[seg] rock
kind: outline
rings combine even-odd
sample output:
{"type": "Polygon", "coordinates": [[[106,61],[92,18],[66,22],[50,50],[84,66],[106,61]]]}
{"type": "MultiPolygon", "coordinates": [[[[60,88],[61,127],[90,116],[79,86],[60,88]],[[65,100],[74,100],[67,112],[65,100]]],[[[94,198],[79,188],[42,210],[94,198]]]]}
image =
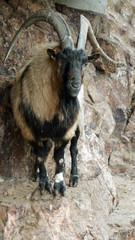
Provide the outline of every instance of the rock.
{"type": "MultiPolygon", "coordinates": [[[[41,199],[41,194],[39,186],[37,189],[36,187],[36,190],[32,193],[31,198],[32,200],[37,201],[41,199]]],[[[28,199],[29,199],[29,198],[28,197],[28,199]]]]}
{"type": "Polygon", "coordinates": [[[130,240],[135,238],[135,232],[134,219],[135,213],[134,209],[135,189],[135,180],[130,177],[124,176],[115,176],[115,182],[118,190],[119,202],[119,203],[116,208],[111,214],[109,217],[109,221],[108,223],[110,227],[110,240],[119,239],[126,240],[124,239],[130,240]]]}

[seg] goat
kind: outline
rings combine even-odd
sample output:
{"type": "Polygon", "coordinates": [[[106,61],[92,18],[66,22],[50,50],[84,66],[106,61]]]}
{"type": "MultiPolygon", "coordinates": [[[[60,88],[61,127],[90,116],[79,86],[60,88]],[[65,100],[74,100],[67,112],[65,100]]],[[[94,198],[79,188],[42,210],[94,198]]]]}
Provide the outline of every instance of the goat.
{"type": "Polygon", "coordinates": [[[69,185],[75,187],[78,182],[77,157],[77,144],[80,133],[79,120],[79,116],[80,106],[78,98],[82,83],[82,67],[90,61],[94,61],[99,57],[99,53],[110,62],[115,65],[119,66],[120,64],[107,56],[99,46],[94,35],[89,21],[83,16],[81,17],[87,26],[81,26],[80,36],[77,48],[75,48],[71,36],[70,31],[64,19],[56,12],[41,9],[28,18],[18,31],[10,45],[5,60],[6,60],[15,43],[24,29],[37,21],[47,21],[52,25],[58,34],[61,42],[61,47],[56,43],[47,44],[37,52],[37,54],[24,64],[18,73],[17,80],[13,86],[11,92],[11,101],[14,117],[20,129],[23,136],[33,147],[36,157],[36,163],[35,180],[37,180],[38,174],[40,179],[40,186],[41,194],[43,194],[45,189],[51,193],[53,192],[52,187],[48,179],[48,175],[46,169],[46,164],[49,153],[52,147],[52,142],[54,142],[54,158],[56,162],[56,169],[54,183],[54,195],[56,195],[60,192],[64,196],[66,189],[63,176],[64,150],[69,141],[71,142],[70,149],[72,162],[69,185]],[[91,56],[86,56],[84,50],[87,34],[88,31],[92,46],[99,52],[91,56]]]}

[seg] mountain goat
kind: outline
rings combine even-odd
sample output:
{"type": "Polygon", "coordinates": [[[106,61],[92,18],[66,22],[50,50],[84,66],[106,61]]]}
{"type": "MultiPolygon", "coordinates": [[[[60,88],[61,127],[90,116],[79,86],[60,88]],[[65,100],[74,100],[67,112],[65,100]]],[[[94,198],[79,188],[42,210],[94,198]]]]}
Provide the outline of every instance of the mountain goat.
{"type": "Polygon", "coordinates": [[[13,86],[11,92],[11,100],[14,117],[20,129],[23,136],[33,147],[36,157],[36,164],[35,181],[39,174],[41,195],[46,188],[52,194],[52,187],[48,179],[48,175],[46,169],[46,162],[50,151],[52,147],[52,142],[54,142],[54,159],[56,162],[56,169],[54,181],[54,193],[56,196],[59,192],[64,196],[66,188],[64,183],[63,174],[64,150],[68,142],[71,141],[70,149],[72,162],[71,167],[71,171],[69,183],[70,186],[76,186],[78,182],[77,157],[77,142],[80,134],[78,116],[79,116],[80,106],[78,98],[82,83],[82,67],[89,62],[97,59],[100,55],[111,63],[117,66],[121,65],[108,57],[99,46],[93,32],[89,21],[83,16],[81,18],[86,24],[81,29],[77,48],[75,48],[71,36],[70,31],[64,19],[56,12],[44,9],[38,11],[28,18],[18,31],[9,47],[8,52],[6,56],[5,61],[20,35],[21,35],[22,31],[37,21],[45,21],[51,24],[56,32],[57,32],[60,39],[61,44],[55,43],[47,44],[37,52],[38,53],[24,64],[18,73],[17,80],[13,86]],[[87,32],[92,46],[96,49],[97,53],[91,56],[86,56],[84,49],[87,36],[87,32]]]}

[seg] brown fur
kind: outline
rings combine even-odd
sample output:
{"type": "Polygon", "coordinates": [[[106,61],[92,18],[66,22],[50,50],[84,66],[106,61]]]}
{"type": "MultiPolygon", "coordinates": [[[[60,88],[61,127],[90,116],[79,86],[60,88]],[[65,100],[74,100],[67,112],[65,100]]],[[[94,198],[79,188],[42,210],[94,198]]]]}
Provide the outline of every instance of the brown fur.
{"type": "Polygon", "coordinates": [[[20,97],[20,83],[18,80],[13,86],[11,92],[11,101],[14,117],[18,125],[21,130],[22,134],[25,139],[29,141],[33,141],[34,139],[34,137],[31,131],[27,126],[24,120],[21,115],[20,111],[19,111],[20,97]]]}

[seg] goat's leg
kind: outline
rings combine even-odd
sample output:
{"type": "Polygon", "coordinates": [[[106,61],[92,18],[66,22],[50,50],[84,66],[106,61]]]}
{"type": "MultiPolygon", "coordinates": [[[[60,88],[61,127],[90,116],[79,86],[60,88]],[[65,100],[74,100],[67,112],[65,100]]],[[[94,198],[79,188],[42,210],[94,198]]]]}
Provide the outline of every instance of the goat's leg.
{"type": "Polygon", "coordinates": [[[34,151],[36,155],[36,165],[35,180],[37,179],[38,175],[39,172],[40,184],[41,195],[42,194],[43,194],[45,189],[49,191],[51,194],[52,192],[52,187],[48,179],[48,176],[47,171],[45,165],[45,164],[47,160],[48,155],[51,149],[52,145],[51,141],[47,140],[43,142],[43,147],[38,145],[37,143],[33,142],[32,145],[34,149],[34,151]]]}
{"type": "Polygon", "coordinates": [[[55,147],[54,152],[54,158],[56,162],[56,170],[55,174],[54,189],[54,194],[55,196],[60,192],[64,197],[65,193],[66,187],[65,187],[63,175],[63,171],[64,157],[64,150],[68,142],[67,141],[63,141],[62,145],[58,147],[55,147]]]}
{"type": "Polygon", "coordinates": [[[74,187],[76,187],[78,183],[78,177],[77,162],[77,155],[78,153],[77,144],[80,133],[79,127],[77,127],[75,134],[75,135],[71,140],[70,153],[71,151],[71,170],[69,182],[69,186],[74,187]]]}
{"type": "Polygon", "coordinates": [[[37,182],[37,181],[39,177],[39,165],[38,158],[36,156],[36,160],[34,172],[34,177],[33,181],[36,182],[37,182]]]}

